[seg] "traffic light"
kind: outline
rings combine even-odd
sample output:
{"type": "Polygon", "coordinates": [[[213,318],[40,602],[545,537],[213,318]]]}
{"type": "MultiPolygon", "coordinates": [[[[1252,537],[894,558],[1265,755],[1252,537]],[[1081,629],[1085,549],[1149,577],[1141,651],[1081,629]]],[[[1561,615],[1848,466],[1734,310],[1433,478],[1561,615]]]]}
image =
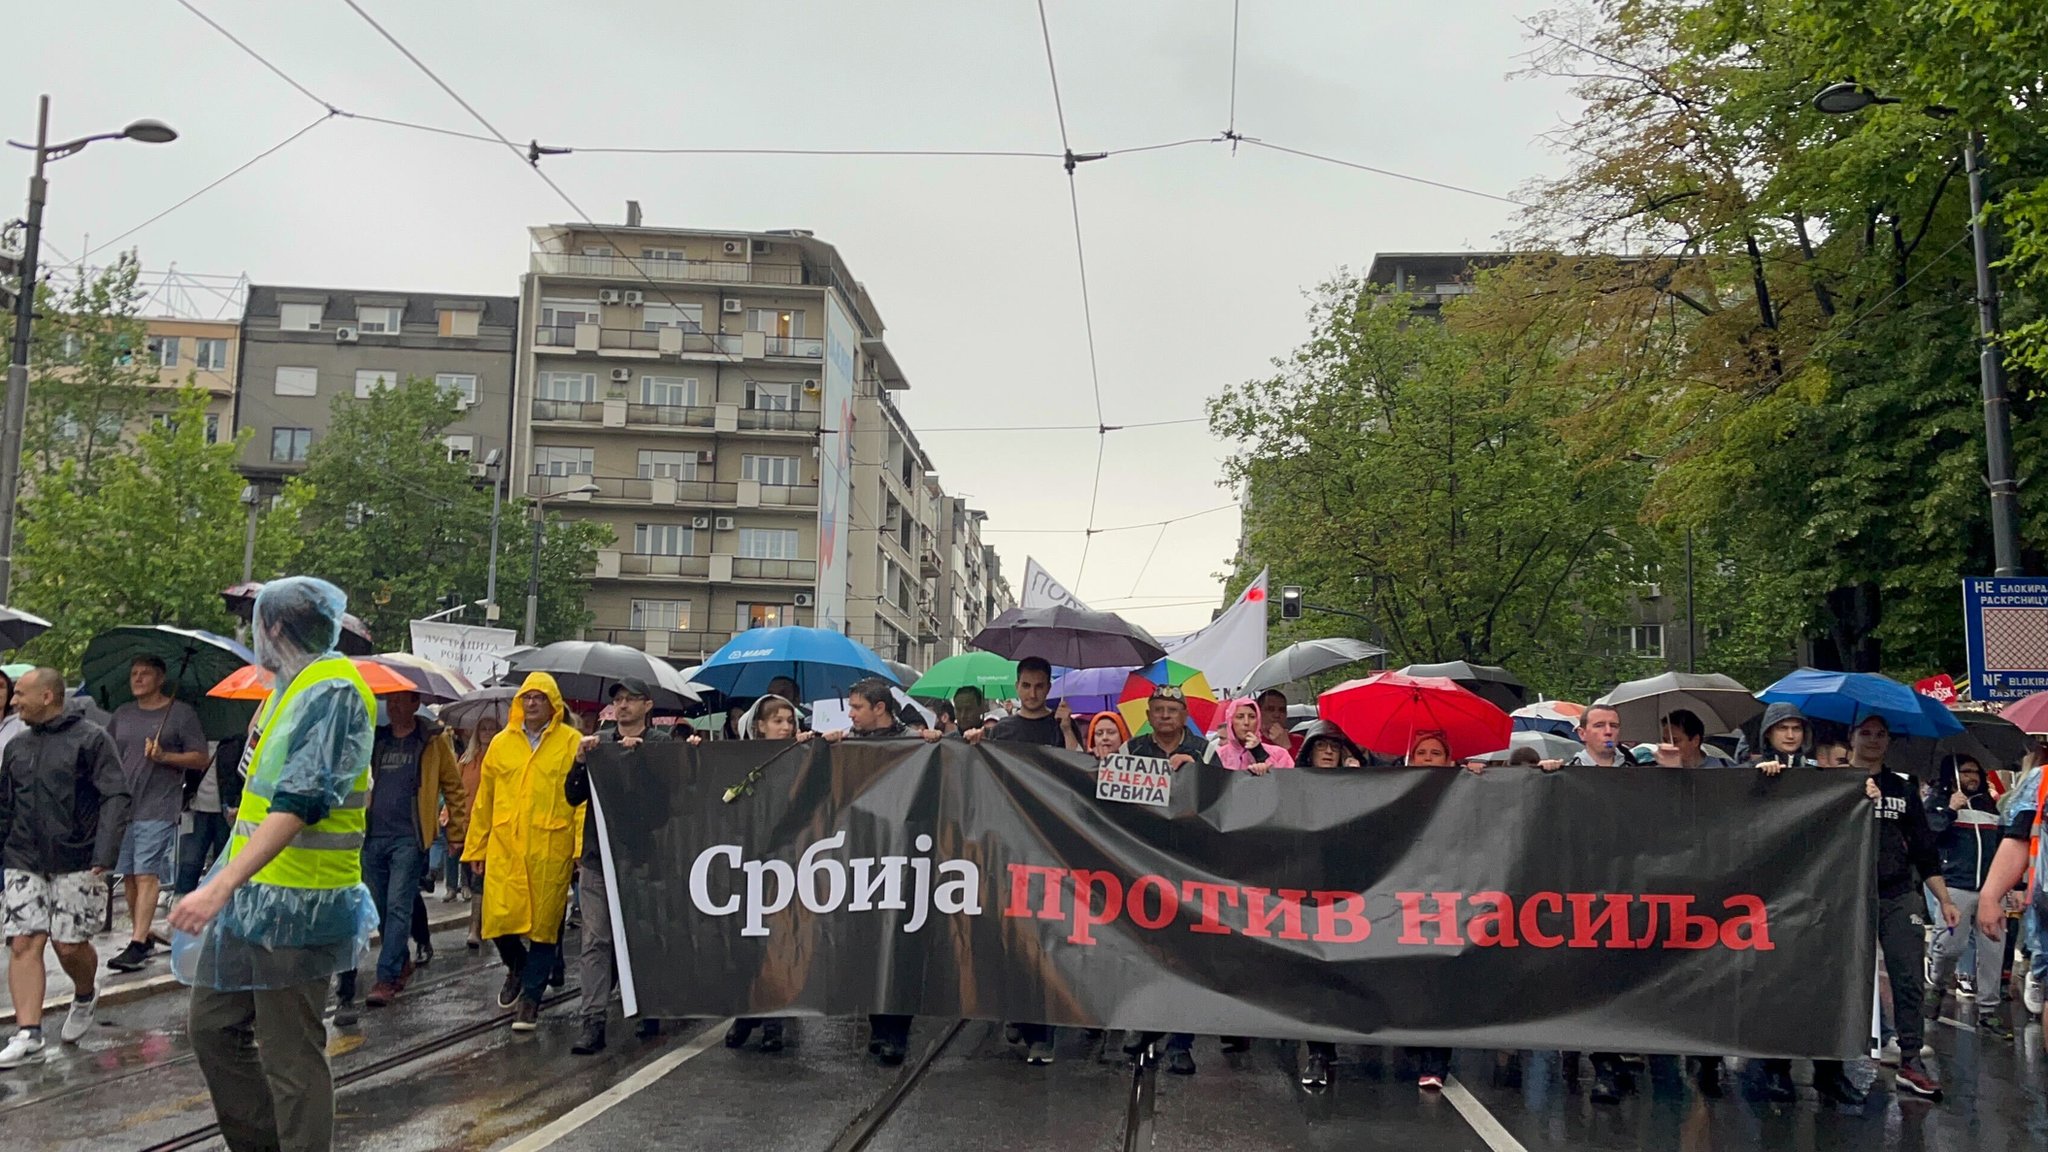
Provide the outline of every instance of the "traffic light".
{"type": "Polygon", "coordinates": [[[1281,588],[1281,604],[1282,618],[1290,620],[1301,618],[1303,605],[1303,590],[1301,586],[1288,585],[1281,588]]]}

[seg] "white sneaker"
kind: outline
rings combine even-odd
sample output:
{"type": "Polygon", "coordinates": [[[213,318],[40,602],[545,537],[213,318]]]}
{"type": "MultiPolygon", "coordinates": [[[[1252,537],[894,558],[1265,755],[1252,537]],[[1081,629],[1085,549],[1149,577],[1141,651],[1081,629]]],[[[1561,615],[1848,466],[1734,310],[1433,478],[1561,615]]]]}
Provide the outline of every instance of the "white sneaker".
{"type": "Polygon", "coordinates": [[[91,1029],[94,1022],[96,1006],[96,1000],[79,1001],[74,998],[60,1031],[61,1040],[66,1043],[75,1043],[84,1037],[91,1029]]]}
{"type": "Polygon", "coordinates": [[[1923,1041],[1919,1051],[1920,1056],[1927,1057],[1935,1055],[1935,1049],[1930,1041],[1923,1041]]]}
{"type": "Polygon", "coordinates": [[[32,1033],[26,1030],[18,1030],[4,1048],[0,1048],[0,1069],[9,1069],[46,1059],[44,1052],[45,1042],[40,1033],[32,1033]]]}
{"type": "Polygon", "coordinates": [[[2023,985],[2022,996],[2023,1003],[2030,1015],[2038,1016],[2042,1013],[2044,1005],[2044,993],[2048,993],[2048,988],[2044,988],[2044,983],[2030,966],[2023,985]]]}
{"type": "Polygon", "coordinates": [[[1901,1053],[1900,1047],[1895,1037],[1888,1037],[1879,1050],[1879,1063],[1886,1066],[1897,1066],[1899,1062],[1901,1053]]]}

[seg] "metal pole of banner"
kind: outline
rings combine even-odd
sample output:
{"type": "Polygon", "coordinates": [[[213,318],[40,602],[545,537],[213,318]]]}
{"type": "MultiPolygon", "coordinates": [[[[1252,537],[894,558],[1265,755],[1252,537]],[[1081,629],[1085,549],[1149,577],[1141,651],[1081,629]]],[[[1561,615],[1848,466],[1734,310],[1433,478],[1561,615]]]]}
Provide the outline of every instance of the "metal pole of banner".
{"type": "Polygon", "coordinates": [[[503,472],[497,450],[492,450],[486,463],[492,486],[492,509],[490,525],[490,538],[485,605],[486,624],[495,625],[499,615],[496,597],[500,540],[500,526],[503,490],[503,472]]]}
{"type": "Polygon", "coordinates": [[[540,502],[536,501],[533,508],[532,527],[532,551],[526,600],[523,644],[530,646],[535,644],[539,591],[545,526],[543,509],[540,502]]]}

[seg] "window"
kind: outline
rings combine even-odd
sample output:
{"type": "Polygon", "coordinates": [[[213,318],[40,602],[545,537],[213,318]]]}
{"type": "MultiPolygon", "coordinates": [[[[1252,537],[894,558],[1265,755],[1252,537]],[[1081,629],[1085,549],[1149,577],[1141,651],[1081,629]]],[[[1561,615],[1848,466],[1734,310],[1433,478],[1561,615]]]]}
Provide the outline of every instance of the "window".
{"type": "Polygon", "coordinates": [[[160,336],[150,338],[150,346],[158,366],[165,368],[175,368],[179,365],[181,346],[181,338],[174,336],[160,336]]]}
{"type": "Polygon", "coordinates": [[[359,399],[369,399],[377,390],[394,388],[396,377],[392,370],[358,370],[355,374],[355,396],[359,399]]]}
{"type": "Polygon", "coordinates": [[[220,417],[218,413],[208,412],[205,418],[205,438],[208,443],[218,443],[220,439],[220,417]]]}
{"type": "Polygon", "coordinates": [[[680,262],[687,259],[687,253],[681,248],[666,248],[644,247],[642,251],[642,259],[647,261],[680,262]]]}
{"type": "Polygon", "coordinates": [[[749,558],[791,560],[798,559],[798,531],[791,529],[740,528],[738,556],[749,558]]]}
{"type": "MultiPolygon", "coordinates": [[[[119,413],[103,413],[94,420],[94,439],[102,441],[119,441],[123,429],[123,421],[119,413]]],[[[83,427],[75,416],[66,414],[58,419],[57,436],[67,440],[77,440],[83,433],[83,427]]]]}
{"type": "Polygon", "coordinates": [[[471,407],[477,403],[478,393],[478,377],[472,374],[442,373],[436,375],[435,380],[438,389],[452,401],[459,401],[471,407]]]}
{"type": "Polygon", "coordinates": [[[321,328],[323,306],[319,304],[305,304],[285,303],[280,305],[280,329],[287,331],[317,331],[321,328]]]}
{"type": "Polygon", "coordinates": [[[570,476],[594,476],[594,450],[589,447],[537,445],[534,449],[534,461],[533,470],[536,474],[559,477],[570,476]]]}
{"type": "Polygon", "coordinates": [[[666,327],[677,327],[686,332],[702,332],[702,306],[697,304],[673,305],[662,305],[648,304],[642,308],[642,329],[655,330],[666,327]]]}
{"type": "Polygon", "coordinates": [[[541,303],[541,326],[546,327],[564,327],[584,323],[600,323],[599,305],[593,300],[543,299],[541,303]]]}
{"type": "Polygon", "coordinates": [[[541,372],[536,394],[538,399],[577,402],[593,402],[596,394],[596,373],[565,372],[541,372]]]}
{"type": "Polygon", "coordinates": [[[687,480],[696,478],[697,459],[695,451],[653,450],[639,450],[637,476],[643,479],[666,479],[687,480]]]}
{"type": "Polygon", "coordinates": [[[281,367],[276,369],[275,384],[275,394],[279,396],[312,397],[317,396],[318,369],[307,367],[281,367]]]}
{"type": "Polygon", "coordinates": [[[196,338],[195,343],[194,358],[195,366],[201,370],[224,371],[228,368],[228,341],[223,338],[196,338]]]}
{"type": "Polygon", "coordinates": [[[397,334],[401,331],[402,319],[402,309],[396,307],[378,306],[358,307],[357,324],[359,332],[367,334],[397,334]]]}
{"type": "Polygon", "coordinates": [[[1661,659],[1664,655],[1663,625],[1659,624],[1642,624],[1625,629],[1632,654],[1645,659],[1661,659]]]}
{"type": "Polygon", "coordinates": [[[783,383],[765,383],[749,381],[746,386],[746,406],[751,409],[762,410],[788,411],[797,408],[794,399],[797,385],[783,383]]]}
{"type": "Polygon", "coordinates": [[[746,331],[763,332],[770,337],[802,337],[804,314],[801,310],[775,309],[748,309],[746,316],[746,331]]]}
{"type": "Polygon", "coordinates": [[[308,428],[274,427],[271,450],[271,460],[275,462],[305,462],[313,431],[308,428]]]}
{"type": "Polygon", "coordinates": [[[438,334],[445,337],[475,337],[479,335],[480,312],[466,309],[443,309],[438,311],[438,334]]]}
{"type": "Polygon", "coordinates": [[[650,405],[683,406],[696,406],[698,399],[698,379],[692,378],[641,376],[641,402],[650,405]]]}
{"type": "Polygon", "coordinates": [[[694,530],[687,525],[677,524],[635,524],[634,549],[635,553],[669,556],[688,556],[694,554],[694,530]]]}
{"type": "Polygon", "coordinates": [[[586,245],[581,248],[581,255],[588,257],[597,257],[610,258],[615,254],[610,247],[601,245],[586,245]]]}
{"type": "Polygon", "coordinates": [[[474,456],[477,443],[477,436],[468,434],[450,434],[443,437],[450,461],[466,461],[474,456]]]}
{"type": "Polygon", "coordinates": [[[754,628],[783,626],[792,622],[790,605],[776,604],[740,603],[737,607],[736,629],[743,630],[754,628]]]}
{"type": "Polygon", "coordinates": [[[784,486],[793,486],[801,483],[798,457],[782,456],[742,455],[742,479],[756,481],[762,484],[784,486]]]}
{"type": "Polygon", "coordinates": [[[635,599],[631,601],[629,627],[634,630],[657,631],[688,631],[690,627],[690,602],[686,600],[657,600],[635,599]]]}

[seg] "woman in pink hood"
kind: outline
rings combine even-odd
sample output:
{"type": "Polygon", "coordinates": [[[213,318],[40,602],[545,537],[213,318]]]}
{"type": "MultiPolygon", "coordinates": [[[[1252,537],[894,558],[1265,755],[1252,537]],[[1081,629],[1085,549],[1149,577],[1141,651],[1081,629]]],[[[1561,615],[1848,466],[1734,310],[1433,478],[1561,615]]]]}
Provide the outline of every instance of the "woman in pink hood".
{"type": "Polygon", "coordinates": [[[1265,743],[1259,732],[1260,714],[1256,699],[1249,697],[1238,697],[1230,700],[1217,711],[1217,726],[1210,745],[1212,759],[1226,769],[1262,774],[1274,768],[1291,768],[1295,765],[1287,746],[1265,743]]]}

